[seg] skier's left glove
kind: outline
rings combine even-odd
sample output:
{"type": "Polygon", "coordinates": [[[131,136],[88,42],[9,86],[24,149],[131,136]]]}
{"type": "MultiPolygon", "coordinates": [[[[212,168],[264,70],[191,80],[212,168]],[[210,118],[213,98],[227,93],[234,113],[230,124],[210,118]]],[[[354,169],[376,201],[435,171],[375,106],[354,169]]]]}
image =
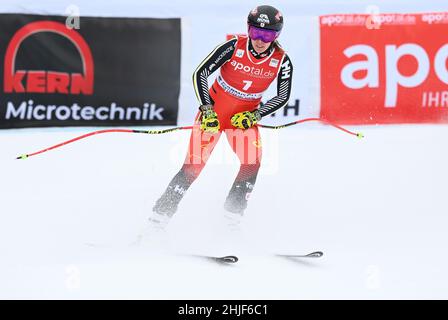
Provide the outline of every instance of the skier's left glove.
{"type": "Polygon", "coordinates": [[[238,113],[232,116],[231,120],[231,124],[235,127],[241,129],[248,129],[253,126],[258,122],[261,120],[261,116],[258,110],[253,110],[255,111],[246,111],[238,113]]]}

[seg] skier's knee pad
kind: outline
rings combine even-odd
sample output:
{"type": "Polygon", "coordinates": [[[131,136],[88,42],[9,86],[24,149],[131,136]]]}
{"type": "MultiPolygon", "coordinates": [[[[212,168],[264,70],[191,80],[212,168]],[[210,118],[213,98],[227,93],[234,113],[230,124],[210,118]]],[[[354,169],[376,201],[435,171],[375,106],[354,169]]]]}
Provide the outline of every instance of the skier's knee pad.
{"type": "Polygon", "coordinates": [[[236,181],[249,181],[254,184],[259,170],[260,168],[260,163],[256,163],[254,164],[242,164],[240,165],[240,169],[236,178],[236,181]]]}
{"type": "Polygon", "coordinates": [[[181,169],[185,177],[185,178],[190,184],[194,182],[194,181],[200,174],[204,166],[203,164],[184,164],[181,169]]]}

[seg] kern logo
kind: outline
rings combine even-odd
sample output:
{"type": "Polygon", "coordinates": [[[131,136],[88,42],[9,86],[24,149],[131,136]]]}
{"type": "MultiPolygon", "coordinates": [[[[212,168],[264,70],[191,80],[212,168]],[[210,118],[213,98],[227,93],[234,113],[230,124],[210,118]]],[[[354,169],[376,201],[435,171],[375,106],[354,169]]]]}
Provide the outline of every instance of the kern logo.
{"type": "Polygon", "coordinates": [[[62,23],[51,21],[36,21],[28,24],[19,29],[14,35],[10,41],[6,51],[4,65],[4,93],[56,93],[78,95],[78,94],[93,95],[94,75],[94,64],[92,54],[89,46],[81,35],[75,29],[69,29],[62,23]],[[64,37],[71,41],[78,51],[82,60],[83,70],[83,74],[75,73],[70,74],[62,72],[39,70],[15,70],[15,63],[18,51],[23,41],[30,36],[42,32],[52,32],[64,37]]]}

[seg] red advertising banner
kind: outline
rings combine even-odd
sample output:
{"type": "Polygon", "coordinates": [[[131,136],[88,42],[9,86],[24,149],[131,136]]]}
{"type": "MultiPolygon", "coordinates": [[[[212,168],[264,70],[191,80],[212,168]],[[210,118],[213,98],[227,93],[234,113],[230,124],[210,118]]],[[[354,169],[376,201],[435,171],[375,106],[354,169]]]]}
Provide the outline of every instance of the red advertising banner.
{"type": "Polygon", "coordinates": [[[343,124],[429,123],[448,123],[448,12],[419,14],[333,15],[320,16],[321,66],[321,117],[343,124]]]}

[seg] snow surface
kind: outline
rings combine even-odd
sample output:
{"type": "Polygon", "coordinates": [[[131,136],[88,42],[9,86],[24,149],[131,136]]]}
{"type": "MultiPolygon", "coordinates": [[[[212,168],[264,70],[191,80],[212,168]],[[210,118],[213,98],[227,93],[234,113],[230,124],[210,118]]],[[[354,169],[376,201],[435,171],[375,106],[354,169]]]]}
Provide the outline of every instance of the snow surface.
{"type": "Polygon", "coordinates": [[[187,146],[189,131],[154,136],[118,133],[101,135],[25,160],[14,160],[15,156],[34,151],[98,128],[0,130],[0,165],[2,169],[0,188],[0,298],[40,298],[77,299],[81,298],[168,299],[383,299],[448,298],[447,211],[448,152],[447,148],[448,126],[384,126],[359,128],[367,137],[360,140],[329,127],[311,123],[276,131],[262,129],[264,157],[261,171],[240,234],[225,232],[222,205],[238,169],[238,163],[223,138],[203,173],[189,191],[168,228],[170,251],[154,252],[146,247],[126,247],[140,231],[155,201],[182,163],[187,146]],[[187,254],[238,254],[240,261],[234,265],[220,265],[187,254]],[[316,250],[324,250],[324,258],[312,260],[286,259],[272,256],[269,252],[306,253],[316,250]],[[89,248],[86,243],[104,244],[104,247],[89,248]]]}

